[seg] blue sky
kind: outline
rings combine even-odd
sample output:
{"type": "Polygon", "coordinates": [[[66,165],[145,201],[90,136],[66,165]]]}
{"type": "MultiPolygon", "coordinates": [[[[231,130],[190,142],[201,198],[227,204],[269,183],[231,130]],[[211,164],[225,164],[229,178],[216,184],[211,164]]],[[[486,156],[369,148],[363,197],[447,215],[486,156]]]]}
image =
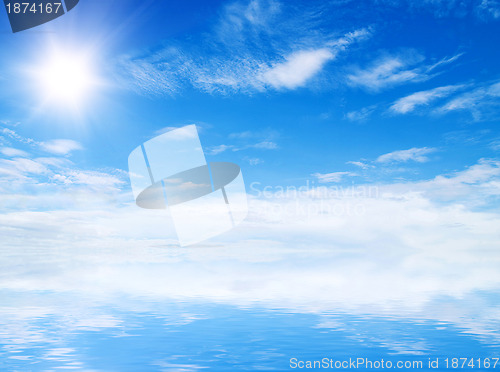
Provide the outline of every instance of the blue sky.
{"type": "MultiPolygon", "coordinates": [[[[339,311],[352,315],[388,316],[402,322],[427,320],[452,324],[475,339],[498,344],[499,241],[500,151],[500,49],[500,4],[494,0],[358,1],[113,1],[83,0],[72,11],[52,22],[12,35],[6,15],[0,16],[0,235],[2,240],[0,290],[10,293],[51,293],[51,298],[33,310],[22,295],[11,295],[3,323],[18,325],[0,335],[3,344],[23,348],[44,331],[31,331],[27,320],[50,314],[66,325],[66,309],[56,303],[69,294],[83,300],[68,311],[76,319],[71,328],[84,331],[100,319],[97,329],[116,328],[144,305],[125,306],[125,315],[114,310],[123,306],[122,297],[143,298],[154,303],[185,301],[254,309],[280,309],[301,314],[339,311]],[[142,210],[135,205],[127,173],[127,158],[133,149],[159,133],[189,124],[196,124],[208,161],[233,161],[241,166],[249,201],[249,218],[235,229],[194,247],[180,248],[168,211],[142,210]],[[83,71],[85,94],[75,95],[71,85],[54,99],[44,81],[48,63],[61,56],[83,71]],[[308,186],[307,190],[297,193],[295,187],[308,186]],[[15,336],[21,327],[25,338],[15,336]]],[[[390,351],[412,353],[420,344],[392,339],[383,343],[390,351]]],[[[65,349],[65,341],[46,339],[52,346],[65,349]]]]}
{"type": "MultiPolygon", "coordinates": [[[[498,10],[494,2],[427,2],[421,5],[411,2],[346,2],[214,2],[209,5],[186,1],[182,4],[121,2],[119,7],[88,1],[79,6],[78,11],[28,32],[14,35],[3,33],[2,112],[4,122],[21,123],[15,130],[19,135],[42,141],[62,138],[77,141],[86,152],[75,151],[73,156],[85,167],[126,169],[126,159],[130,149],[162,128],[197,123],[202,129],[202,143],[213,159],[233,160],[245,166],[247,178],[273,184],[302,184],[308,179],[326,180],[318,175],[345,172],[342,181],[353,183],[424,179],[464,169],[484,157],[492,158],[498,155],[497,117],[499,96],[498,75],[498,10]],[[88,101],[78,114],[47,107],[36,113],[41,101],[26,71],[39,63],[52,46],[88,51],[101,85],[92,88],[88,101]],[[380,156],[408,150],[404,158],[380,156]]],[[[4,17],[4,30],[9,27],[4,17]]]]}

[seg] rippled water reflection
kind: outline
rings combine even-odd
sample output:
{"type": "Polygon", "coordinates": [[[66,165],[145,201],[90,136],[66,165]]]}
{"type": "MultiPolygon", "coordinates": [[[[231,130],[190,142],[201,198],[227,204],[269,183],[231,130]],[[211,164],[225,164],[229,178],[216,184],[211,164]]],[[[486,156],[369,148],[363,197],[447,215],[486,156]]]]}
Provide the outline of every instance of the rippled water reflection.
{"type": "Polygon", "coordinates": [[[152,300],[148,298],[128,297],[100,298],[50,292],[2,291],[0,343],[1,347],[0,370],[27,370],[40,371],[62,369],[102,371],[194,371],[206,369],[217,371],[252,370],[290,370],[290,358],[304,361],[330,358],[337,360],[362,357],[374,360],[409,361],[420,360],[428,364],[428,358],[465,357],[500,357],[499,318],[484,319],[478,315],[490,310],[497,312],[500,295],[484,292],[462,299],[442,298],[436,301],[434,319],[424,310],[411,314],[373,314],[359,310],[355,312],[275,309],[259,306],[245,307],[195,301],[152,300]],[[437,320],[449,313],[450,320],[437,320]]]}

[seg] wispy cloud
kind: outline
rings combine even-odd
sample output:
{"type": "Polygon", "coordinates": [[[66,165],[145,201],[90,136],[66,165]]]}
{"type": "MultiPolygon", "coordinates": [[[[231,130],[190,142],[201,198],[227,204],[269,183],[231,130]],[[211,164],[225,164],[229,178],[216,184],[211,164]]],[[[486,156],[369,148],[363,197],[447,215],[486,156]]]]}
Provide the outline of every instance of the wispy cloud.
{"type": "Polygon", "coordinates": [[[0,148],[0,153],[8,157],[27,157],[30,155],[26,152],[15,148],[7,147],[2,147],[4,148],[0,148]]]}
{"type": "Polygon", "coordinates": [[[34,210],[41,204],[48,206],[52,204],[56,206],[63,205],[72,205],[80,200],[85,195],[91,198],[86,202],[89,206],[101,199],[98,195],[115,194],[121,194],[121,188],[125,183],[126,173],[115,169],[107,171],[83,170],[78,168],[73,162],[69,160],[67,155],[73,151],[83,149],[78,142],[71,140],[55,140],[43,142],[24,137],[11,130],[6,132],[10,138],[19,144],[30,146],[35,156],[26,152],[15,148],[5,147],[0,150],[8,159],[0,159],[0,192],[4,193],[0,203],[5,208],[22,208],[27,207],[33,203],[34,210]],[[49,200],[40,195],[48,193],[55,195],[49,200]],[[8,195],[19,194],[24,196],[15,199],[8,195]],[[36,199],[40,197],[42,199],[37,203],[36,199]],[[47,152],[51,156],[44,156],[47,152]],[[95,200],[91,201],[92,194],[95,200]]]}
{"type": "Polygon", "coordinates": [[[376,92],[380,90],[407,83],[413,83],[425,81],[433,77],[433,70],[439,67],[455,61],[460,55],[449,58],[445,58],[438,62],[430,65],[426,65],[422,63],[425,58],[420,54],[414,51],[408,51],[405,53],[401,53],[394,55],[387,55],[376,60],[368,67],[364,69],[357,67],[353,69],[353,72],[347,75],[347,83],[352,86],[360,87],[370,91],[376,92]]]}
{"type": "Polygon", "coordinates": [[[488,85],[479,87],[467,92],[466,92],[451,100],[439,108],[434,111],[441,114],[457,111],[469,111],[475,120],[480,120],[484,117],[492,116],[496,116],[499,114],[500,102],[500,82],[496,82],[488,85]]]}
{"type": "Polygon", "coordinates": [[[238,1],[230,3],[223,9],[221,16],[215,27],[215,31],[218,40],[227,45],[243,45],[247,39],[258,39],[262,36],[276,33],[280,33],[281,29],[273,27],[283,14],[284,10],[281,2],[274,0],[251,0],[249,1],[238,1]]]}
{"type": "Polygon", "coordinates": [[[228,144],[222,144],[214,146],[208,148],[209,153],[212,155],[216,155],[227,151],[231,151],[235,152],[254,149],[259,150],[276,150],[280,148],[276,140],[280,135],[276,130],[269,130],[257,131],[247,131],[236,133],[232,133],[228,136],[229,140],[234,143],[228,144]]]}
{"type": "Polygon", "coordinates": [[[26,175],[37,175],[48,172],[47,167],[39,161],[23,158],[15,158],[13,159],[0,159],[0,178],[13,178],[21,180],[22,179],[26,179],[26,175]]]}
{"type": "Polygon", "coordinates": [[[423,71],[417,68],[409,69],[407,68],[422,61],[423,57],[415,52],[406,56],[388,56],[377,60],[369,67],[365,69],[356,68],[353,73],[349,74],[347,77],[348,84],[365,88],[369,90],[376,91],[388,87],[412,81],[423,81],[429,78],[423,71]]]}
{"type": "Polygon", "coordinates": [[[331,173],[324,173],[326,174],[318,173],[313,173],[312,176],[316,178],[320,183],[338,183],[342,181],[345,177],[349,177],[356,176],[357,174],[353,172],[333,172],[331,173]]]}
{"type": "Polygon", "coordinates": [[[275,142],[267,140],[265,140],[249,146],[258,149],[262,149],[273,150],[278,148],[278,146],[275,142]]]}
{"type": "Polygon", "coordinates": [[[4,126],[15,127],[21,124],[19,123],[21,122],[13,122],[9,120],[0,120],[0,124],[4,126]]]}
{"type": "Polygon", "coordinates": [[[231,133],[229,136],[230,139],[246,139],[251,138],[255,136],[255,133],[251,131],[243,131],[245,132],[231,133]]]}
{"type": "Polygon", "coordinates": [[[482,21],[494,20],[500,18],[500,5],[497,0],[410,0],[404,0],[400,1],[388,0],[375,0],[374,4],[392,7],[406,7],[411,11],[426,12],[431,14],[438,18],[447,18],[452,17],[460,19],[468,16],[475,17],[482,21]]]}
{"type": "Polygon", "coordinates": [[[125,84],[141,93],[157,95],[174,94],[188,85],[209,93],[252,93],[270,90],[291,90],[307,86],[325,67],[328,62],[334,60],[338,53],[344,51],[352,44],[368,38],[371,34],[368,29],[359,29],[339,37],[323,32],[313,16],[308,16],[307,12],[294,10],[285,4],[269,0],[240,1],[227,5],[209,38],[203,37],[199,47],[185,48],[170,46],[144,56],[123,56],[118,60],[119,79],[125,84]]]}
{"type": "Polygon", "coordinates": [[[464,53],[459,53],[451,57],[446,57],[435,63],[429,66],[428,65],[427,72],[433,71],[439,67],[440,67],[454,62],[464,55],[464,53]]]}
{"type": "Polygon", "coordinates": [[[382,155],[377,158],[375,162],[382,163],[389,163],[404,162],[413,161],[421,163],[429,161],[428,155],[438,150],[434,148],[430,148],[425,147],[421,148],[413,148],[406,150],[401,150],[388,153],[382,155]]]}
{"type": "Polygon", "coordinates": [[[374,166],[367,163],[368,162],[360,161],[349,161],[345,164],[350,164],[360,168],[362,169],[366,169],[373,168],[374,166]]]}
{"type": "Polygon", "coordinates": [[[320,183],[335,182],[341,182],[346,177],[358,176],[366,180],[373,180],[374,176],[378,177],[382,174],[389,172],[391,173],[396,172],[400,173],[409,171],[409,169],[396,167],[401,163],[406,163],[410,162],[423,163],[430,161],[429,155],[437,151],[437,148],[421,147],[423,148],[412,148],[405,150],[398,150],[383,154],[374,159],[362,159],[358,161],[347,161],[346,164],[354,166],[358,168],[359,172],[342,171],[324,174],[316,173],[311,175],[316,177],[320,183]]]}
{"type": "Polygon", "coordinates": [[[349,112],[344,117],[351,121],[365,121],[376,112],[387,112],[400,115],[411,113],[420,108],[427,107],[426,113],[437,115],[441,115],[459,111],[468,111],[472,116],[473,120],[478,121],[498,118],[500,114],[500,82],[496,82],[483,84],[471,83],[466,83],[443,86],[423,91],[419,91],[404,97],[398,99],[388,106],[383,104],[373,105],[349,112]],[[453,97],[443,105],[442,101],[449,96],[453,97]]]}
{"type": "Polygon", "coordinates": [[[478,163],[469,167],[464,171],[456,173],[453,177],[441,176],[437,176],[434,181],[440,183],[446,180],[446,182],[451,182],[455,184],[461,183],[462,184],[480,184],[500,176],[500,161],[492,159],[481,159],[478,163]]]}
{"type": "Polygon", "coordinates": [[[361,122],[365,121],[373,114],[377,107],[376,105],[370,105],[372,106],[365,107],[358,110],[351,111],[346,114],[345,116],[348,120],[356,122],[361,122]]]}
{"type": "Polygon", "coordinates": [[[227,150],[232,149],[235,147],[231,145],[225,145],[224,144],[215,146],[209,148],[209,151],[211,155],[216,155],[226,151],[227,150]]]}
{"type": "Polygon", "coordinates": [[[417,92],[405,97],[399,99],[391,105],[390,110],[395,113],[401,114],[405,114],[414,111],[418,106],[422,106],[427,105],[436,100],[440,98],[446,97],[458,90],[464,88],[464,85],[450,85],[446,86],[440,87],[424,91],[417,92]]]}
{"type": "Polygon", "coordinates": [[[263,160],[259,158],[250,158],[246,157],[245,159],[250,165],[254,166],[259,164],[264,163],[264,160],[263,160]]]}
{"type": "MultiPolygon", "coordinates": [[[[11,129],[7,128],[3,128],[0,133],[2,133],[11,139],[19,143],[31,146],[32,148],[44,151],[52,154],[59,155],[68,155],[72,152],[78,150],[82,150],[83,146],[78,142],[74,140],[68,139],[54,139],[46,141],[37,141],[31,138],[22,136],[15,131],[11,129]]],[[[22,150],[6,149],[7,153],[11,153],[14,151],[20,151],[22,150]]],[[[25,156],[28,154],[24,152],[17,156],[25,156]]],[[[6,153],[2,152],[5,156],[6,153]]]]}
{"type": "Polygon", "coordinates": [[[66,155],[76,150],[82,150],[83,148],[81,144],[76,141],[67,139],[56,139],[44,142],[40,142],[39,145],[43,150],[53,154],[62,155],[66,155]]]}
{"type": "Polygon", "coordinates": [[[88,186],[92,189],[113,189],[118,190],[118,188],[126,183],[123,179],[123,177],[119,177],[115,174],[105,173],[106,172],[77,170],[66,169],[62,172],[52,175],[53,180],[67,185],[71,184],[76,185],[83,185],[88,186]]]}
{"type": "Polygon", "coordinates": [[[21,136],[15,131],[11,129],[7,128],[3,128],[2,131],[3,134],[10,138],[22,143],[31,145],[37,143],[33,139],[26,137],[21,136]]]}
{"type": "Polygon", "coordinates": [[[500,151],[500,139],[496,140],[495,140],[490,143],[490,148],[494,150],[495,151],[500,151]]]}
{"type": "Polygon", "coordinates": [[[495,19],[496,19],[500,18],[500,3],[496,0],[482,0],[480,4],[477,6],[476,11],[480,17],[484,17],[488,18],[491,17],[495,19]]]}
{"type": "Polygon", "coordinates": [[[97,191],[102,192],[120,192],[120,187],[125,184],[125,172],[121,172],[116,170],[112,172],[90,171],[78,169],[75,165],[64,157],[59,157],[45,158],[41,157],[32,159],[16,157],[12,159],[0,159],[0,188],[9,189],[13,187],[19,192],[30,190],[32,185],[37,185],[37,189],[36,193],[57,189],[64,185],[64,190],[68,191],[67,186],[72,186],[74,195],[81,193],[85,194],[97,191]]]}
{"type": "Polygon", "coordinates": [[[252,144],[241,145],[241,146],[223,144],[215,146],[209,148],[209,153],[212,155],[216,155],[224,152],[230,150],[235,152],[250,149],[271,150],[275,150],[279,148],[278,144],[275,142],[266,140],[252,144]]]}

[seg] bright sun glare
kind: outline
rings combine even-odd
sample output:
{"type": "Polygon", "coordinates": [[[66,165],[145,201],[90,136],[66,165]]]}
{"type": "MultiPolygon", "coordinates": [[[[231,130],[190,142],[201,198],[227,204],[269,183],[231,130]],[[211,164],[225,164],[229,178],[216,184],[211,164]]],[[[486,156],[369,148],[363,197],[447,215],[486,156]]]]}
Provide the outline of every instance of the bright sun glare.
{"type": "Polygon", "coordinates": [[[96,78],[92,70],[91,61],[87,56],[76,53],[57,51],[51,54],[36,72],[40,92],[45,103],[56,104],[64,104],[73,108],[81,106],[90,93],[92,88],[96,85],[96,78]]]}

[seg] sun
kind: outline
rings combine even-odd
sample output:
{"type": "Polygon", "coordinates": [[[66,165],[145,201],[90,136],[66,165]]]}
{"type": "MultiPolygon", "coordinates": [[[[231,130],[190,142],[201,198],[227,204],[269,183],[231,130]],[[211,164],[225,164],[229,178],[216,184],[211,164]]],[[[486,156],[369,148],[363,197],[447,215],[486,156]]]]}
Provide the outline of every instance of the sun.
{"type": "Polygon", "coordinates": [[[93,66],[91,58],[86,54],[69,51],[53,50],[36,68],[34,72],[38,85],[38,90],[44,103],[47,104],[61,106],[69,108],[80,108],[89,97],[92,91],[98,83],[97,79],[93,70],[93,66]]]}

